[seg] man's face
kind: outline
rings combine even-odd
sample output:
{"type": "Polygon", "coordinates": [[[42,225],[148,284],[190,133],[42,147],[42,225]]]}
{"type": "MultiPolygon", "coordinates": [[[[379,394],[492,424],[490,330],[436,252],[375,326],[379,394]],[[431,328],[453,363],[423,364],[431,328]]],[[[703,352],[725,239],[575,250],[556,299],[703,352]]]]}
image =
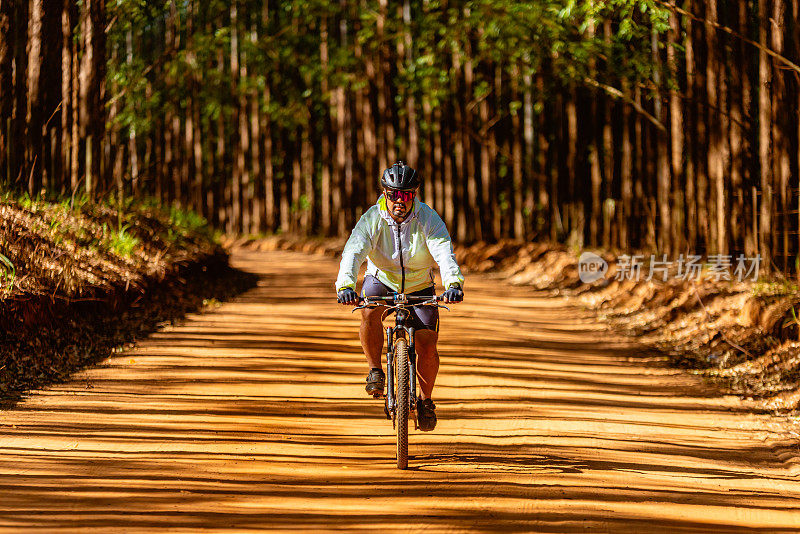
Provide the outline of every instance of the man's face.
{"type": "Polygon", "coordinates": [[[416,189],[412,191],[396,191],[384,189],[384,195],[387,200],[387,207],[390,214],[395,218],[404,219],[410,212],[413,207],[413,201],[417,191],[416,189]]]}

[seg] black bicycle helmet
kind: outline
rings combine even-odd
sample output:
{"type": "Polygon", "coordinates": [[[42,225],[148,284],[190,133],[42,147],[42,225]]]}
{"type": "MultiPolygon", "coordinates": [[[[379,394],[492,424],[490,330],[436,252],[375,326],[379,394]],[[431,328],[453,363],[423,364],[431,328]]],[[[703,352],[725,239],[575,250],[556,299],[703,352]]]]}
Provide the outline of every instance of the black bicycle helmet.
{"type": "Polygon", "coordinates": [[[416,170],[405,164],[400,160],[384,171],[381,180],[381,185],[387,189],[402,190],[409,190],[417,188],[420,184],[419,176],[416,170]]]}

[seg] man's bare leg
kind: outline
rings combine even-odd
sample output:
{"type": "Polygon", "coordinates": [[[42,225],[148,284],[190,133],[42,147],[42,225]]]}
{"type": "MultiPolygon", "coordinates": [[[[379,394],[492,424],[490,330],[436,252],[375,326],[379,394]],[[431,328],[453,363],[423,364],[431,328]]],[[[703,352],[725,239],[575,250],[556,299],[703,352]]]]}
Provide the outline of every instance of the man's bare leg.
{"type": "Polygon", "coordinates": [[[415,339],[417,358],[417,374],[419,379],[422,398],[427,399],[431,397],[439,367],[439,357],[437,349],[438,333],[432,330],[417,330],[415,333],[415,339]]]}
{"type": "Polygon", "coordinates": [[[385,307],[381,306],[375,308],[361,310],[362,318],[359,335],[363,350],[370,368],[382,368],[382,357],[385,334],[383,330],[381,318],[385,307]]]}

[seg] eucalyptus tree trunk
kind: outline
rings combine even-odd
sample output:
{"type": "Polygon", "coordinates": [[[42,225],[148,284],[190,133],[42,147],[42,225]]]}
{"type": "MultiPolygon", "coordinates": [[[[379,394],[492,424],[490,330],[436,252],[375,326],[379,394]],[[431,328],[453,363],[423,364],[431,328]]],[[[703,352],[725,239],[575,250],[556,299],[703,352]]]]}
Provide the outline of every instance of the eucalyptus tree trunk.
{"type": "Polygon", "coordinates": [[[771,83],[771,64],[766,52],[769,36],[769,0],[757,0],[759,9],[759,64],[758,71],[759,75],[758,126],[758,146],[760,181],[760,187],[759,252],[765,260],[763,267],[765,272],[770,272],[772,222],[771,219],[772,177],[770,133],[771,104],[769,90],[771,83]]]}
{"type": "Polygon", "coordinates": [[[536,167],[535,139],[534,118],[533,75],[527,69],[522,76],[523,83],[522,94],[522,137],[524,142],[523,163],[523,173],[526,178],[523,203],[524,217],[524,235],[526,239],[534,237],[538,229],[537,224],[538,214],[536,208],[536,187],[541,181],[541,176],[536,167]]]}
{"type": "Polygon", "coordinates": [[[719,41],[715,27],[718,17],[716,0],[708,0],[706,4],[706,21],[705,30],[707,58],[706,71],[706,91],[708,106],[708,171],[709,181],[714,193],[711,197],[713,201],[711,209],[715,220],[711,222],[713,250],[719,254],[727,254],[726,209],[721,117],[724,112],[722,108],[719,88],[722,81],[720,74],[720,63],[718,49],[719,41]]]}
{"type": "MultiPolygon", "coordinates": [[[[731,221],[752,221],[756,214],[749,213],[751,202],[745,202],[745,194],[750,191],[753,179],[749,157],[752,145],[751,129],[748,125],[752,124],[751,109],[751,79],[747,62],[749,61],[750,45],[739,38],[734,41],[733,54],[733,69],[738,68],[740,75],[738,84],[732,82],[731,87],[738,89],[730,95],[731,188],[737,193],[732,204],[731,221]]],[[[747,224],[733,224],[734,228],[740,228],[740,246],[747,257],[753,257],[757,252],[757,224],[753,224],[749,229],[747,224]]],[[[736,8],[737,28],[741,35],[749,35],[749,16],[747,3],[739,3],[736,8]]],[[[735,69],[730,74],[731,81],[735,79],[735,69]]]]}
{"type": "Polygon", "coordinates": [[[69,85],[70,119],[69,127],[70,131],[70,150],[68,164],[71,182],[71,191],[74,195],[82,180],[82,176],[80,164],[80,153],[84,144],[80,136],[81,111],[80,84],[79,71],[80,67],[79,58],[80,45],[78,39],[73,38],[80,22],[80,17],[77,4],[70,2],[65,2],[65,14],[63,18],[63,24],[69,24],[69,40],[70,68],[69,72],[64,71],[64,76],[67,76],[69,85]]]}
{"type": "MultiPolygon", "coordinates": [[[[247,234],[252,233],[251,223],[252,219],[252,205],[253,192],[250,171],[250,165],[248,165],[248,149],[251,145],[250,133],[248,116],[250,92],[246,90],[246,84],[249,77],[247,62],[248,56],[237,46],[239,67],[237,100],[238,136],[235,148],[236,173],[241,181],[241,231],[247,234]]],[[[234,26],[233,31],[237,36],[237,44],[238,46],[238,31],[234,26]]]]}
{"type": "MultiPolygon", "coordinates": [[[[699,54],[694,52],[693,78],[694,86],[693,91],[695,106],[695,113],[694,132],[696,137],[694,170],[696,179],[697,222],[697,240],[694,245],[699,253],[701,246],[708,251],[710,235],[710,226],[708,206],[709,189],[708,182],[708,165],[709,139],[707,127],[709,119],[706,95],[706,69],[699,54]]],[[[692,25],[694,42],[705,42],[703,28],[700,24],[692,25]]]]}
{"type": "MultiPolygon", "coordinates": [[[[248,188],[251,207],[250,211],[251,215],[250,232],[257,233],[263,231],[264,227],[261,188],[265,182],[264,175],[264,163],[262,158],[263,132],[261,128],[261,120],[259,106],[260,99],[257,90],[250,90],[248,95],[249,107],[248,113],[249,119],[250,156],[251,178],[248,188]]],[[[253,49],[257,48],[259,32],[257,23],[253,22],[250,32],[250,38],[253,49]]]]}
{"type": "MultiPolygon", "coordinates": [[[[134,194],[138,192],[139,178],[139,162],[136,127],[132,126],[129,128],[128,145],[128,149],[130,165],[131,183],[131,188],[134,194]]],[[[130,68],[133,62],[133,33],[130,28],[126,33],[126,62],[130,68]]]]}
{"type": "MultiPolygon", "coordinates": [[[[511,143],[513,206],[513,220],[512,233],[515,238],[519,240],[523,239],[525,235],[525,227],[523,215],[523,158],[521,118],[519,108],[512,115],[511,143]]],[[[520,74],[518,65],[513,65],[511,73],[511,100],[515,102],[520,101],[520,93],[519,82],[520,74]]]]}
{"type": "MultiPolygon", "coordinates": [[[[390,74],[391,69],[389,62],[387,46],[379,46],[379,65],[377,81],[377,100],[379,124],[379,135],[383,140],[383,146],[379,145],[380,155],[380,166],[382,170],[397,159],[395,144],[395,130],[391,111],[392,99],[390,84],[386,81],[391,79],[390,74]]],[[[388,11],[388,0],[379,0],[379,9],[376,15],[376,31],[378,42],[383,43],[385,36],[385,23],[388,11]]]]}
{"type": "MultiPolygon", "coordinates": [[[[669,139],[671,182],[672,212],[670,218],[672,250],[673,255],[684,250],[686,245],[685,224],[685,196],[686,185],[683,164],[684,140],[683,135],[685,110],[682,104],[677,84],[669,90],[669,139]]],[[[673,12],[670,15],[670,26],[667,36],[667,65],[670,72],[676,77],[679,71],[676,48],[681,33],[680,26],[680,20],[677,14],[673,12]]]]}
{"type": "MultiPolygon", "coordinates": [[[[697,208],[695,162],[698,149],[696,142],[692,142],[686,154],[685,177],[685,202],[687,250],[691,247],[697,247],[698,215],[697,208]]],[[[683,42],[685,53],[686,82],[685,87],[686,98],[685,113],[685,130],[694,132],[697,121],[697,108],[694,104],[695,92],[694,80],[696,68],[693,33],[693,20],[689,17],[684,18],[685,25],[684,29],[685,35],[683,42]]],[[[685,10],[691,13],[693,0],[685,0],[685,10]]]]}
{"type": "MultiPolygon", "coordinates": [[[[774,67],[771,87],[772,93],[772,114],[771,121],[773,152],[772,156],[773,172],[773,191],[779,192],[771,210],[775,227],[772,232],[772,253],[776,259],[781,256],[780,266],[785,273],[788,269],[789,251],[788,229],[789,223],[789,178],[790,172],[788,123],[786,119],[788,107],[784,99],[787,92],[787,86],[783,72],[772,60],[774,67]]],[[[771,49],[778,54],[785,55],[785,20],[786,0],[773,0],[771,17],[772,31],[771,49]]]]}
{"type": "MultiPolygon", "coordinates": [[[[464,138],[463,134],[464,124],[464,117],[463,108],[465,97],[460,84],[462,67],[461,58],[458,52],[454,50],[452,61],[455,75],[451,77],[451,90],[457,97],[451,102],[453,114],[452,134],[453,152],[453,166],[449,180],[450,192],[446,194],[449,202],[456,206],[465,206],[467,202],[463,202],[462,188],[457,187],[457,183],[463,183],[464,171],[464,138]],[[455,175],[463,179],[458,181],[454,180],[455,175]]],[[[467,239],[466,209],[454,210],[455,227],[454,231],[457,239],[464,243],[467,239]]],[[[478,214],[473,212],[472,216],[477,218],[478,214]]]]}
{"type": "MultiPolygon", "coordinates": [[[[364,174],[362,182],[364,196],[367,205],[375,201],[377,196],[378,174],[380,170],[376,168],[377,156],[377,142],[372,108],[371,91],[375,85],[376,70],[373,57],[364,53],[360,40],[356,39],[355,43],[356,55],[360,59],[365,71],[367,83],[366,87],[358,91],[356,95],[356,113],[358,118],[357,122],[361,135],[360,147],[362,156],[359,160],[364,174]]],[[[362,9],[366,8],[366,0],[361,0],[362,9]]]]}
{"type": "Polygon", "coordinates": [[[42,166],[44,174],[43,181],[43,189],[64,192],[64,172],[62,140],[62,104],[63,98],[61,89],[63,52],[62,46],[63,40],[61,21],[63,2],[45,2],[45,15],[43,33],[47,37],[44,42],[43,57],[43,64],[45,68],[42,82],[43,86],[44,122],[42,132],[44,145],[42,166]]]}
{"type": "MultiPolygon", "coordinates": [[[[667,145],[669,141],[664,133],[659,130],[654,130],[657,155],[656,170],[658,213],[659,218],[658,243],[659,253],[663,254],[671,252],[672,244],[670,240],[671,232],[670,203],[670,176],[669,161],[667,151],[667,145]]],[[[661,91],[662,87],[661,78],[661,64],[656,34],[654,30],[651,34],[651,46],[655,68],[654,73],[654,83],[661,91]]],[[[654,115],[661,123],[665,122],[662,102],[660,96],[654,98],[654,115]]]]}
{"type": "MultiPolygon", "coordinates": [[[[321,227],[323,235],[330,235],[332,230],[332,214],[331,209],[333,198],[331,172],[329,163],[331,159],[330,141],[331,137],[330,126],[330,111],[334,102],[327,106],[322,118],[323,123],[321,141],[321,196],[320,200],[321,206],[321,227]]],[[[321,91],[324,100],[329,98],[329,83],[328,79],[329,63],[328,40],[328,19],[324,16],[320,22],[320,52],[321,75],[321,91]]]]}
{"type": "MultiPolygon", "coordinates": [[[[264,214],[265,220],[263,226],[267,231],[274,231],[277,227],[276,221],[273,155],[272,125],[270,113],[271,97],[271,85],[272,79],[269,72],[265,72],[266,79],[262,93],[264,112],[259,114],[259,129],[262,133],[263,159],[263,188],[264,214]]],[[[270,5],[268,0],[264,0],[261,11],[261,25],[265,36],[271,35],[270,28],[270,5]]],[[[323,133],[323,143],[326,137],[323,133]]],[[[325,75],[323,69],[323,81],[325,75]]],[[[325,168],[323,164],[323,173],[325,168]]]]}
{"type": "Polygon", "coordinates": [[[233,162],[231,180],[231,221],[228,228],[233,231],[243,231],[243,225],[242,186],[244,177],[244,145],[241,135],[240,127],[242,111],[241,106],[241,99],[239,95],[241,74],[240,65],[238,24],[238,10],[237,6],[238,0],[232,0],[230,7],[230,27],[231,31],[229,64],[230,68],[231,90],[234,97],[234,104],[232,108],[231,121],[233,131],[238,131],[238,135],[235,135],[233,150],[233,162]]]}
{"type": "Polygon", "coordinates": [[[23,167],[23,178],[27,181],[28,193],[32,196],[40,191],[42,180],[42,128],[43,124],[42,111],[41,77],[42,71],[42,24],[44,16],[44,8],[41,0],[30,0],[28,4],[29,8],[27,53],[28,59],[27,88],[28,95],[25,116],[25,157],[23,167]]]}
{"type": "MultiPolygon", "coordinates": [[[[410,164],[418,168],[420,167],[419,156],[419,139],[418,124],[416,110],[416,103],[414,94],[411,91],[406,97],[405,101],[408,126],[408,130],[404,138],[407,138],[407,142],[406,157],[410,164]]],[[[402,19],[404,24],[403,47],[402,53],[398,55],[401,60],[405,60],[407,68],[411,69],[414,60],[413,56],[412,39],[410,28],[411,24],[411,5],[410,0],[404,0],[402,10],[402,19]]]]}
{"type": "Polygon", "coordinates": [[[14,12],[11,0],[0,0],[0,88],[4,88],[0,92],[0,186],[8,187],[12,181],[9,156],[11,139],[11,126],[13,107],[13,82],[12,78],[13,46],[14,38],[11,25],[14,12]]]}
{"type": "Polygon", "coordinates": [[[28,55],[26,50],[27,42],[28,1],[19,0],[16,4],[13,20],[21,22],[11,27],[14,34],[14,72],[13,93],[14,97],[13,114],[9,154],[11,171],[10,181],[21,188],[26,181],[24,158],[26,151],[26,121],[28,92],[27,87],[28,55]]]}
{"type": "MultiPolygon", "coordinates": [[[[634,212],[633,203],[633,184],[634,150],[631,135],[631,114],[629,105],[624,105],[622,109],[621,158],[620,164],[621,208],[621,219],[619,241],[619,245],[622,250],[628,250],[631,246],[629,230],[634,221],[633,216],[634,212]]],[[[623,91],[626,97],[630,100],[630,93],[627,82],[623,79],[623,91]]]]}

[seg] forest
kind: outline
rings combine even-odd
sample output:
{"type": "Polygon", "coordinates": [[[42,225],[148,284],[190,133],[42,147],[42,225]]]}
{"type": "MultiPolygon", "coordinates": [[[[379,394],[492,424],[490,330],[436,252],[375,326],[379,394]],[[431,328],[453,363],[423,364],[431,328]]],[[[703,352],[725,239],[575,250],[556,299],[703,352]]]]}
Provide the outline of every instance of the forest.
{"type": "Polygon", "coordinates": [[[418,169],[423,178],[422,198],[442,215],[455,239],[463,243],[504,239],[554,241],[609,250],[762,256],[767,271],[797,274],[800,258],[800,0],[685,1],[640,0],[578,1],[570,0],[272,0],[0,0],[0,182],[2,189],[32,196],[62,196],[114,203],[145,196],[194,210],[223,232],[247,234],[345,235],[362,211],[376,200],[381,170],[399,158],[418,169]]]}

